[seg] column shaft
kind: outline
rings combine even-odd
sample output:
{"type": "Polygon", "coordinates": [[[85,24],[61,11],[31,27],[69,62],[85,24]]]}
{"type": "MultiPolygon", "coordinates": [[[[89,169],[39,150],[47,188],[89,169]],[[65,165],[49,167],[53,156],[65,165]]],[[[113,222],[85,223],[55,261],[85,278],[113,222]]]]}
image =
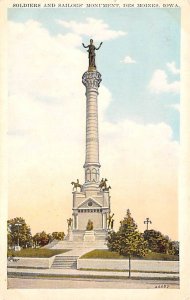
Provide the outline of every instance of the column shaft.
{"type": "Polygon", "coordinates": [[[95,91],[87,91],[86,96],[86,155],[85,164],[92,163],[98,163],[99,165],[99,148],[98,127],[98,117],[97,96],[97,92],[95,91]]]}
{"type": "Polygon", "coordinates": [[[92,182],[93,186],[95,183],[98,187],[99,179],[99,170],[100,166],[99,159],[99,144],[98,121],[98,103],[97,99],[98,95],[98,88],[100,84],[101,80],[101,74],[96,71],[92,72],[86,72],[83,74],[82,81],[86,88],[86,145],[85,162],[84,166],[85,170],[85,183],[89,186],[92,182]]]}

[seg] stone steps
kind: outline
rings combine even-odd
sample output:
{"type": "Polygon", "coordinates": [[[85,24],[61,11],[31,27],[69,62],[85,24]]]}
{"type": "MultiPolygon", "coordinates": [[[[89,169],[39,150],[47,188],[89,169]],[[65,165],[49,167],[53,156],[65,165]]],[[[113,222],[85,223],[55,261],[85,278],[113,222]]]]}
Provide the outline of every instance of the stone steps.
{"type": "Polygon", "coordinates": [[[83,242],[67,241],[60,241],[52,247],[50,243],[50,248],[53,249],[68,249],[85,248],[103,249],[107,249],[107,244],[106,246],[105,241],[101,241],[96,240],[98,241],[87,242],[83,242]]]}
{"type": "Polygon", "coordinates": [[[55,256],[55,258],[52,264],[51,268],[54,269],[77,269],[77,260],[78,256],[62,256],[58,255],[60,256],[55,256]]]}

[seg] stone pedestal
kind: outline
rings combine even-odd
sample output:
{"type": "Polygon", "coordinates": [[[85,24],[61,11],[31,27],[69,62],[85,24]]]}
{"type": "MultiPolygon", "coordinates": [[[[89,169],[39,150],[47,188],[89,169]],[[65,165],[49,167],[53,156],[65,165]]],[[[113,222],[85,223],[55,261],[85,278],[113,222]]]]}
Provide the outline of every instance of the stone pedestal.
{"type": "Polygon", "coordinates": [[[68,239],[69,241],[73,241],[73,235],[72,230],[73,229],[69,228],[68,233],[68,239]]]}
{"type": "Polygon", "coordinates": [[[95,241],[95,235],[93,230],[89,231],[85,231],[84,237],[84,241],[87,242],[95,241]]]}

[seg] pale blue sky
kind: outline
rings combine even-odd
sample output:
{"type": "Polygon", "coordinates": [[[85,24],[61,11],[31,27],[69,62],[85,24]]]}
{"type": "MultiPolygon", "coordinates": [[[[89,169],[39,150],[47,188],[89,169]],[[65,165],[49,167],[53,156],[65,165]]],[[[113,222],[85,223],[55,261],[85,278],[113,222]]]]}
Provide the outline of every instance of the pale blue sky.
{"type": "MultiPolygon", "coordinates": [[[[110,104],[105,117],[113,122],[117,122],[126,118],[142,123],[157,123],[164,122],[170,125],[173,130],[173,138],[179,140],[179,112],[171,106],[178,103],[181,95],[171,91],[155,93],[151,92],[148,86],[155,70],[162,70],[167,74],[168,84],[179,80],[179,74],[174,74],[167,68],[167,63],[175,62],[176,68],[179,69],[180,65],[180,9],[141,9],[137,8],[129,9],[74,9],[70,8],[48,9],[14,9],[9,9],[8,16],[9,20],[17,22],[25,22],[30,19],[39,21],[53,35],[64,34],[72,30],[69,28],[65,28],[56,22],[58,19],[68,21],[73,20],[76,22],[86,22],[87,17],[103,20],[113,30],[127,32],[127,35],[120,36],[115,39],[104,41],[103,45],[97,56],[97,66],[102,75],[104,85],[110,90],[113,100],[110,104]],[[127,55],[137,62],[128,64],[122,61],[127,55]]],[[[86,45],[89,41],[89,36],[83,35],[83,40],[86,45]]],[[[99,45],[99,41],[94,40],[95,44],[99,45]]]]}

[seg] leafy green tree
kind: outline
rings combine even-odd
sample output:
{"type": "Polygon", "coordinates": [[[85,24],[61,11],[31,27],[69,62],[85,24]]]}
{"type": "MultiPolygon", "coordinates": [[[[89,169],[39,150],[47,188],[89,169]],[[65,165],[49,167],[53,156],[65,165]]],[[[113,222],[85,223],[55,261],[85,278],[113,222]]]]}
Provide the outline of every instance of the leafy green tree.
{"type": "Polygon", "coordinates": [[[24,248],[31,247],[32,245],[32,239],[31,230],[29,226],[26,223],[24,219],[20,217],[16,217],[16,218],[8,220],[7,223],[7,236],[8,248],[10,248],[18,245],[24,248]]]}
{"type": "Polygon", "coordinates": [[[171,246],[173,250],[175,255],[179,255],[179,242],[177,241],[172,241],[171,244],[171,246]]]}
{"type": "Polygon", "coordinates": [[[119,250],[119,242],[120,236],[119,238],[119,233],[114,231],[113,231],[109,232],[109,234],[107,240],[108,240],[107,245],[109,249],[110,250],[114,252],[119,252],[117,253],[121,252],[119,250]]]}
{"type": "Polygon", "coordinates": [[[146,240],[148,244],[148,248],[153,252],[169,254],[175,254],[174,244],[172,242],[169,237],[164,235],[160,232],[152,229],[153,230],[145,230],[143,236],[144,234],[144,239],[146,240]]]}
{"type": "Polygon", "coordinates": [[[40,233],[37,233],[32,237],[33,241],[33,245],[35,248],[39,246],[40,237],[40,233]]]}
{"type": "Polygon", "coordinates": [[[148,247],[151,251],[159,253],[159,245],[161,245],[162,238],[163,238],[160,232],[156,231],[152,229],[153,230],[145,230],[144,233],[144,238],[148,243],[148,247]]]}
{"type": "Polygon", "coordinates": [[[51,242],[52,238],[53,237],[49,234],[48,234],[44,231],[40,232],[42,233],[36,233],[33,237],[33,242],[35,247],[42,247],[46,245],[50,242],[51,242]]]}
{"type": "Polygon", "coordinates": [[[52,236],[53,241],[54,239],[59,240],[64,240],[65,235],[64,232],[54,232],[53,231],[52,236]]]}
{"type": "Polygon", "coordinates": [[[8,225],[7,228],[7,248],[9,249],[13,247],[14,246],[12,237],[10,228],[9,227],[8,225]]]}
{"type": "Polygon", "coordinates": [[[48,243],[51,243],[53,241],[53,237],[52,234],[48,233],[50,234],[47,234],[49,240],[48,243]]]}
{"type": "Polygon", "coordinates": [[[119,253],[121,255],[130,257],[129,258],[129,276],[130,278],[131,270],[131,257],[138,256],[136,257],[141,257],[145,255],[148,252],[147,243],[144,239],[143,234],[139,232],[136,224],[134,220],[131,216],[130,210],[128,208],[126,216],[120,223],[121,224],[119,229],[118,232],[111,232],[108,236],[108,247],[111,251],[115,251],[119,253]]]}

